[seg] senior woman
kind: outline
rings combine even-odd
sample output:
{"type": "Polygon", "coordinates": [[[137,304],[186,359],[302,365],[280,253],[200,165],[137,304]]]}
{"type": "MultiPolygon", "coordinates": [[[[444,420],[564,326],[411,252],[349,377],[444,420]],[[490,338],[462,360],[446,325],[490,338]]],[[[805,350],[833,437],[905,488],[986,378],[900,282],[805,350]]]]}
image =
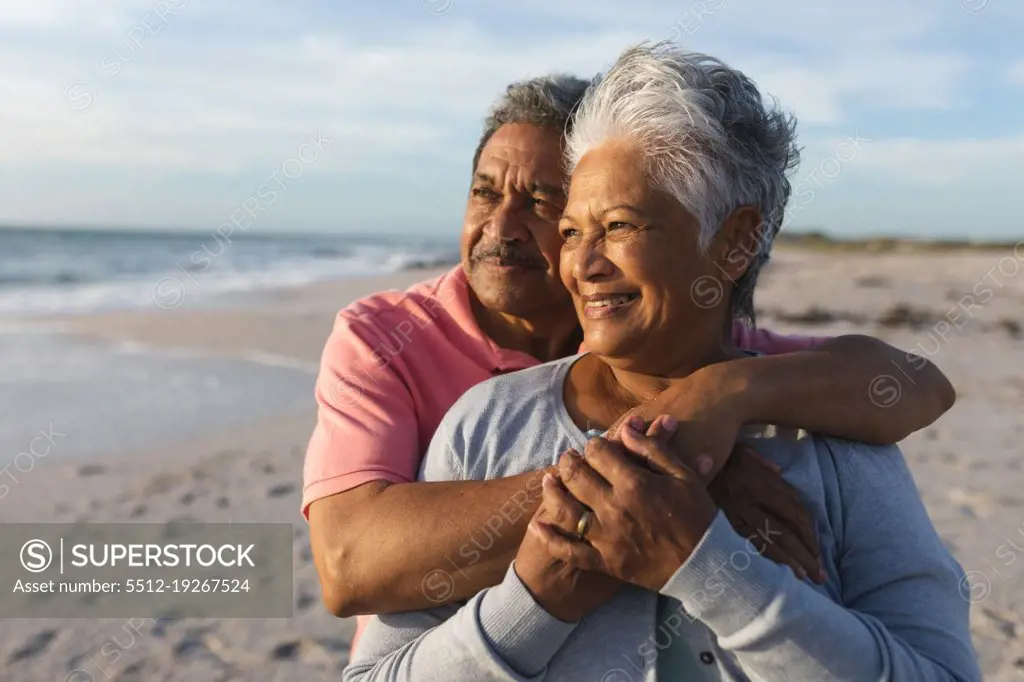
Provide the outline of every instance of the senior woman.
{"type": "MultiPolygon", "coordinates": [[[[607,404],[637,404],[705,366],[743,357],[727,333],[733,317],[751,316],[753,290],[781,221],[790,190],[787,174],[797,163],[793,121],[766,106],[751,80],[717,60],[662,44],[630,48],[585,98],[567,145],[573,177],[560,229],[564,239],[560,272],[575,302],[589,352],[484,382],[471,390],[450,410],[431,444],[421,472],[426,480],[503,477],[557,463],[557,473],[544,476],[542,504],[504,581],[462,604],[378,617],[369,625],[345,673],[345,680],[589,680],[605,682],[676,680],[924,681],[980,679],[968,631],[968,604],[957,591],[964,574],[936,535],[899,450],[768,427],[747,427],[741,438],[782,468],[784,478],[801,491],[815,518],[827,580],[820,586],[761,556],[730,524],[692,473],[666,456],[653,432],[673,430],[673,422],[660,418],[646,434],[641,424],[624,425],[619,436],[627,451],[583,429],[610,426],[607,404]]],[[[772,528],[757,529],[770,543],[772,528]]]]}

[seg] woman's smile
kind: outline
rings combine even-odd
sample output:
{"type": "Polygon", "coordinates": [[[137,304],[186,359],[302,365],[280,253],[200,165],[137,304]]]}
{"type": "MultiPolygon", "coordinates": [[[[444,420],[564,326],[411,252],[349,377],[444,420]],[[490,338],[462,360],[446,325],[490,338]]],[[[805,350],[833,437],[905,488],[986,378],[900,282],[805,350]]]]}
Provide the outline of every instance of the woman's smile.
{"type": "Polygon", "coordinates": [[[624,314],[630,308],[640,299],[640,293],[603,293],[601,294],[589,294],[581,297],[583,304],[583,316],[588,319],[604,319],[624,314]]]}

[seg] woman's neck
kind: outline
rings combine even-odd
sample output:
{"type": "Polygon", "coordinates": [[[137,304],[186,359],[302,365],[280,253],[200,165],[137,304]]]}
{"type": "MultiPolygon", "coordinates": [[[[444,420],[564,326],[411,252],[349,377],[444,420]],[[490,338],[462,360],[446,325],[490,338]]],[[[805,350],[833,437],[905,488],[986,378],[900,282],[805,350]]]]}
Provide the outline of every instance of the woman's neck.
{"type": "Polygon", "coordinates": [[[565,405],[574,422],[585,430],[592,428],[609,428],[625,412],[653,399],[675,383],[683,381],[693,373],[709,365],[743,357],[743,353],[732,344],[730,336],[723,337],[722,343],[710,344],[701,349],[691,348],[689,352],[672,360],[658,363],[631,363],[617,359],[588,354],[573,365],[567,378],[563,395],[565,405]]]}
{"type": "Polygon", "coordinates": [[[632,363],[622,363],[610,358],[603,360],[597,370],[604,377],[601,383],[606,386],[610,395],[617,395],[630,402],[629,409],[654,398],[673,384],[684,380],[695,372],[710,365],[743,357],[743,353],[736,348],[729,339],[727,344],[717,343],[675,359],[663,361],[654,365],[637,366],[632,363]]]}

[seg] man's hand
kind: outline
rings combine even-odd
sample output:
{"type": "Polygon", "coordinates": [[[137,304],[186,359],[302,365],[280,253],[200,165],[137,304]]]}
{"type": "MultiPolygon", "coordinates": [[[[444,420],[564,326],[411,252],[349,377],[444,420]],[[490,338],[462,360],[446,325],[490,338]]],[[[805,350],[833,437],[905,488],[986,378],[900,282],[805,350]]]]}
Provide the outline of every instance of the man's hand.
{"type": "Polygon", "coordinates": [[[621,442],[621,429],[628,420],[638,418],[652,424],[659,415],[671,416],[676,422],[675,433],[668,442],[669,448],[677,460],[683,463],[707,483],[723,468],[731,453],[747,416],[744,411],[745,405],[741,400],[735,400],[714,381],[710,372],[699,370],[684,379],[680,379],[653,399],[623,414],[608,431],[609,439],[621,442]]]}
{"type": "MultiPolygon", "coordinates": [[[[576,622],[609,599],[621,588],[621,582],[604,573],[580,569],[557,558],[548,551],[548,538],[550,534],[559,534],[543,502],[529,526],[514,563],[516,573],[539,604],[554,617],[566,622],[576,622]]],[[[551,499],[559,485],[555,477],[548,472],[544,477],[543,487],[545,500],[551,499]]],[[[562,524],[569,523],[568,519],[562,518],[562,524]]]]}
{"type": "Polygon", "coordinates": [[[737,444],[725,467],[708,487],[708,491],[714,501],[723,511],[737,533],[749,539],[762,555],[780,564],[789,566],[797,576],[802,579],[810,577],[821,584],[825,581],[820,559],[820,549],[814,529],[814,520],[806,508],[800,493],[783,479],[778,465],[760,456],[755,450],[743,444],[737,444]]]}

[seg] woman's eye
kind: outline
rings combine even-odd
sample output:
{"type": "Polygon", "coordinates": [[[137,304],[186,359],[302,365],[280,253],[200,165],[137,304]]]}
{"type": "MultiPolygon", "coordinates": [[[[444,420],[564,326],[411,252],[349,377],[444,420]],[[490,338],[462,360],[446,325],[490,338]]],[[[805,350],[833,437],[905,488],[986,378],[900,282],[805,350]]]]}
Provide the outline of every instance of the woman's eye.
{"type": "Polygon", "coordinates": [[[571,238],[579,236],[579,230],[572,228],[563,228],[561,231],[561,235],[562,239],[567,241],[571,238]]]}
{"type": "Polygon", "coordinates": [[[609,224],[608,229],[610,230],[614,230],[629,229],[634,227],[633,225],[625,222],[616,221],[609,224]]]}

